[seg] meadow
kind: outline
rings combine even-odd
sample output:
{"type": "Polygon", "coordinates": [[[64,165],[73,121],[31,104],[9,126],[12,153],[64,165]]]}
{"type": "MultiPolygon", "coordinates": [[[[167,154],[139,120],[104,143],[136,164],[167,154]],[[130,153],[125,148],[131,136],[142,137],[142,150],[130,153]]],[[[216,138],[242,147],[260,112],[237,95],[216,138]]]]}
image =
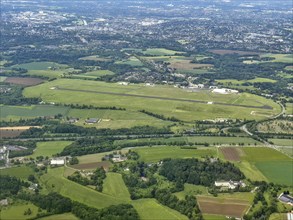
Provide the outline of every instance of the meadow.
{"type": "Polygon", "coordinates": [[[73,142],[67,141],[52,141],[48,142],[39,142],[38,141],[37,146],[32,155],[28,156],[31,157],[36,158],[36,157],[40,156],[47,157],[45,156],[52,157],[52,155],[56,155],[56,154],[61,152],[64,148],[72,143],[73,142]]]}
{"type": "MultiPolygon", "coordinates": [[[[270,148],[262,147],[249,147],[245,148],[241,148],[244,154],[241,155],[242,160],[246,161],[253,167],[257,168],[265,177],[268,181],[276,183],[283,184],[291,186],[293,185],[292,178],[293,180],[293,174],[292,159],[285,155],[280,152],[270,148]]],[[[257,180],[257,173],[255,176],[254,171],[248,176],[253,180],[257,180]]],[[[248,174],[245,171],[244,174],[248,174]]]]}
{"type": "Polygon", "coordinates": [[[125,51],[132,51],[142,53],[146,55],[157,56],[168,56],[177,54],[181,54],[185,52],[176,51],[163,48],[149,48],[144,50],[142,49],[126,48],[122,50],[125,51]]]}
{"type": "Polygon", "coordinates": [[[280,139],[275,138],[271,139],[267,139],[272,142],[276,145],[281,146],[291,146],[293,149],[293,139],[280,139]]]}
{"type": "Polygon", "coordinates": [[[140,60],[135,57],[131,57],[126,60],[118,61],[116,61],[115,64],[121,64],[135,66],[139,67],[143,66],[143,64],[140,60]]]}
{"type": "Polygon", "coordinates": [[[142,147],[134,149],[134,151],[138,153],[140,156],[139,160],[146,162],[156,162],[166,158],[190,158],[194,157],[195,158],[199,158],[209,156],[216,156],[216,152],[217,153],[215,148],[208,147],[204,147],[196,149],[182,149],[179,147],[169,146],[165,146],[163,147],[142,147]]]}
{"type": "Polygon", "coordinates": [[[267,62],[273,62],[290,63],[291,65],[293,57],[292,54],[274,54],[268,53],[266,54],[261,54],[260,57],[263,58],[275,58],[272,60],[266,61],[250,60],[244,60],[243,63],[248,64],[264,63],[267,62]]]}
{"type": "Polygon", "coordinates": [[[59,114],[66,115],[69,109],[70,108],[57,106],[47,105],[42,105],[22,106],[6,106],[0,105],[1,116],[1,120],[17,120],[21,119],[37,117],[46,116],[53,116],[59,114]]]}
{"type": "Polygon", "coordinates": [[[63,69],[67,68],[67,65],[60,64],[52,62],[30,62],[32,63],[27,63],[14,65],[10,68],[21,68],[29,70],[46,70],[55,68],[58,69],[63,69]]]}
{"type": "Polygon", "coordinates": [[[62,214],[58,214],[45,217],[41,218],[38,219],[40,220],[78,220],[78,218],[74,215],[71,213],[66,213],[62,214]]]}
{"type": "Polygon", "coordinates": [[[0,172],[0,176],[3,175],[7,175],[14,176],[23,180],[27,180],[28,177],[34,173],[32,169],[30,167],[24,166],[20,166],[18,167],[14,167],[3,169],[2,168],[0,172]]]}
{"type": "Polygon", "coordinates": [[[176,211],[160,204],[154,199],[138,199],[140,200],[136,200],[132,201],[132,204],[137,211],[141,220],[152,220],[156,219],[165,220],[187,220],[188,218],[184,215],[183,215],[176,211]]]}
{"type": "Polygon", "coordinates": [[[216,80],[217,82],[222,83],[225,85],[233,84],[234,85],[241,85],[245,83],[274,83],[278,81],[271,79],[267,78],[263,78],[257,77],[257,78],[249,80],[240,80],[230,79],[220,80],[216,80]]]}
{"type": "Polygon", "coordinates": [[[125,185],[121,174],[108,172],[106,175],[107,175],[106,179],[104,180],[103,189],[103,193],[109,195],[123,199],[126,201],[130,200],[130,194],[126,186],[125,185]]]}
{"type": "Polygon", "coordinates": [[[38,207],[32,204],[33,203],[21,202],[23,203],[18,202],[17,204],[13,204],[12,206],[5,207],[1,207],[1,219],[4,220],[13,220],[30,219],[36,217],[36,216],[38,213],[38,207]],[[24,212],[28,210],[29,209],[31,209],[32,213],[31,215],[24,215],[24,212]]]}
{"type": "Polygon", "coordinates": [[[133,110],[140,110],[144,109],[158,114],[162,114],[168,117],[175,117],[184,120],[189,121],[206,119],[225,118],[234,118],[259,119],[273,115],[280,112],[280,106],[271,100],[258,96],[246,93],[225,95],[212,93],[206,90],[199,92],[192,93],[181,89],[168,86],[158,85],[154,87],[150,87],[140,84],[133,84],[126,86],[114,83],[110,83],[72,79],[59,79],[44,84],[24,89],[24,95],[27,97],[41,97],[44,101],[49,102],[84,104],[91,104],[95,106],[112,106],[121,107],[133,110]],[[207,102],[218,102],[227,104],[231,104],[231,106],[216,104],[208,105],[207,102]],[[273,107],[271,109],[265,109],[261,107],[265,105],[273,107]],[[198,100],[204,103],[193,103],[198,100]],[[255,111],[259,114],[251,114],[252,111],[255,111]],[[53,90],[52,87],[59,88],[53,90]],[[242,107],[235,105],[243,105],[242,107]]]}

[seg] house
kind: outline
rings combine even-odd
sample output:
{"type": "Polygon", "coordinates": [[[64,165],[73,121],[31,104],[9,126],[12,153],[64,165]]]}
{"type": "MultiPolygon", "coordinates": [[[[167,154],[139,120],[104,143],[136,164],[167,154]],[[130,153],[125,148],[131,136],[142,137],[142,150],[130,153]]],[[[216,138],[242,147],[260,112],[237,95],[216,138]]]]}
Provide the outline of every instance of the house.
{"type": "Polygon", "coordinates": [[[88,124],[93,124],[98,122],[100,120],[97,118],[90,118],[84,121],[88,124]]]}
{"type": "Polygon", "coordinates": [[[50,164],[51,165],[63,166],[65,163],[65,159],[63,158],[53,158],[55,159],[51,159],[50,164]]]}

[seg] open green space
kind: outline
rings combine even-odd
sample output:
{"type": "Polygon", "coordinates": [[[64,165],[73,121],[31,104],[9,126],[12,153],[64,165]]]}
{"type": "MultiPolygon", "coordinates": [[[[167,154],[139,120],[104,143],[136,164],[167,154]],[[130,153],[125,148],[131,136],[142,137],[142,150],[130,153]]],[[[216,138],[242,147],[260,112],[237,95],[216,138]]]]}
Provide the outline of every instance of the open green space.
{"type": "Polygon", "coordinates": [[[32,63],[27,63],[14,65],[10,68],[21,68],[29,70],[40,70],[59,69],[63,69],[67,68],[67,65],[60,64],[52,62],[30,62],[32,63]]]}
{"type": "Polygon", "coordinates": [[[46,187],[47,191],[54,191],[59,193],[64,196],[76,201],[80,202],[99,209],[112,205],[118,205],[116,204],[126,203],[126,201],[117,197],[104,194],[92,189],[69,180],[63,176],[64,166],[59,168],[49,169],[47,174],[43,175],[40,180],[41,184],[46,187]]]}
{"type": "Polygon", "coordinates": [[[39,142],[37,143],[37,147],[33,153],[34,154],[29,156],[29,157],[33,157],[35,158],[39,156],[47,157],[45,156],[51,157],[56,154],[61,152],[64,148],[72,143],[73,142],[67,141],[51,141],[49,142],[39,142]]]}
{"type": "Polygon", "coordinates": [[[1,220],[21,220],[35,218],[38,213],[38,207],[34,205],[31,203],[23,202],[23,204],[16,204],[10,205],[7,207],[5,207],[1,208],[1,210],[0,214],[1,220]],[[24,215],[24,212],[28,210],[29,209],[32,211],[31,215],[24,215]]]}
{"type": "Polygon", "coordinates": [[[293,103],[286,103],[286,109],[285,107],[286,111],[286,114],[291,115],[293,115],[293,103]]]}
{"type": "Polygon", "coordinates": [[[203,214],[203,219],[206,220],[227,220],[227,218],[225,216],[221,215],[206,214],[203,214]]]}
{"type": "Polygon", "coordinates": [[[293,139],[280,139],[275,138],[271,139],[267,139],[272,142],[276,145],[281,146],[291,146],[292,148],[292,152],[293,150],[293,139]]]}
{"type": "Polygon", "coordinates": [[[207,187],[199,185],[187,184],[188,183],[184,184],[184,190],[180,192],[174,193],[174,195],[176,195],[180,200],[184,200],[186,195],[199,195],[203,194],[206,195],[208,194],[207,187]]]}
{"type": "Polygon", "coordinates": [[[21,179],[27,180],[28,176],[34,173],[33,171],[30,167],[24,166],[18,166],[20,167],[16,167],[1,169],[0,171],[0,175],[7,175],[14,176],[21,179]]]}
{"type": "Polygon", "coordinates": [[[68,112],[67,116],[77,118],[80,120],[75,124],[77,125],[89,127],[106,128],[116,129],[119,128],[127,128],[135,126],[139,126],[148,125],[160,127],[170,125],[171,122],[161,120],[147,115],[136,111],[132,111],[128,110],[124,111],[116,110],[105,110],[83,109],[72,109],[68,112]],[[102,120],[98,123],[89,125],[84,123],[87,118],[98,118],[102,120]]]}
{"type": "Polygon", "coordinates": [[[185,216],[174,210],[160,204],[154,199],[138,199],[140,200],[136,200],[132,201],[132,204],[137,211],[139,215],[141,220],[185,220],[189,219],[185,216]]]}
{"type": "Polygon", "coordinates": [[[115,64],[122,64],[134,66],[143,66],[143,64],[140,60],[135,57],[131,57],[126,60],[118,61],[115,62],[115,64]]]}
{"type": "Polygon", "coordinates": [[[0,76],[0,82],[4,82],[7,78],[7,77],[0,76]]]}
{"type": "MultiPolygon", "coordinates": [[[[268,181],[281,184],[285,184],[291,186],[293,185],[293,168],[292,166],[293,160],[280,152],[270,148],[262,147],[249,147],[245,148],[241,148],[244,153],[241,156],[242,159],[250,163],[251,166],[255,167],[265,176],[268,181]]],[[[256,178],[251,176],[253,181],[256,178]]]]}
{"type": "Polygon", "coordinates": [[[53,215],[41,218],[38,220],[78,220],[78,218],[74,215],[71,213],[63,213],[65,214],[61,214],[53,215]]]}
{"type": "Polygon", "coordinates": [[[179,147],[169,146],[165,146],[163,147],[144,147],[136,148],[135,150],[140,156],[140,160],[146,162],[156,162],[161,160],[165,158],[197,158],[209,156],[216,156],[216,149],[214,148],[208,147],[204,147],[196,149],[182,149],[179,147]]]}
{"type": "Polygon", "coordinates": [[[265,62],[276,62],[289,63],[291,64],[293,60],[293,55],[291,54],[277,54],[268,53],[264,54],[261,54],[260,57],[263,58],[273,58],[275,59],[266,61],[252,60],[244,60],[243,63],[248,64],[267,63],[265,62]]]}
{"type": "Polygon", "coordinates": [[[233,84],[234,85],[242,85],[244,83],[274,83],[278,81],[271,79],[267,78],[263,78],[257,77],[257,78],[249,80],[238,80],[232,79],[216,80],[216,81],[224,84],[225,85],[233,84]]]}
{"type": "Polygon", "coordinates": [[[70,108],[65,107],[49,105],[42,105],[22,106],[7,106],[1,105],[0,108],[1,116],[1,120],[17,120],[21,119],[45,116],[53,116],[59,114],[66,115],[69,109],[70,108]]]}
{"type": "Polygon", "coordinates": [[[121,198],[119,199],[129,200],[130,202],[130,194],[122,178],[122,175],[117,173],[112,173],[110,172],[106,174],[107,176],[104,182],[103,187],[103,193],[116,197],[121,198]]]}
{"type": "Polygon", "coordinates": [[[259,119],[271,116],[280,112],[280,106],[271,100],[251,94],[246,93],[225,95],[212,93],[204,89],[202,92],[191,93],[182,89],[176,88],[169,86],[157,85],[153,87],[148,87],[143,84],[120,85],[116,83],[108,83],[88,80],[66,79],[59,79],[46,83],[25,89],[23,94],[27,97],[41,97],[44,101],[49,102],[83,104],[90,104],[96,106],[112,106],[121,107],[133,110],[140,110],[144,109],[158,114],[162,114],[168,117],[174,117],[188,121],[205,119],[226,118],[234,118],[259,119]],[[205,104],[208,102],[216,102],[230,104],[232,106],[228,106],[217,104],[205,104]],[[265,105],[273,108],[267,109],[261,107],[265,105]],[[198,100],[204,103],[193,103],[198,100]],[[243,107],[235,105],[245,105],[243,107]],[[57,89],[49,89],[54,87],[57,89]],[[254,114],[250,113],[254,110],[254,114]]]}
{"type": "Polygon", "coordinates": [[[163,48],[149,48],[145,50],[141,49],[127,48],[122,50],[125,51],[131,51],[138,52],[142,53],[146,55],[161,56],[175,55],[175,54],[179,53],[183,53],[185,52],[176,51],[163,48]]]}

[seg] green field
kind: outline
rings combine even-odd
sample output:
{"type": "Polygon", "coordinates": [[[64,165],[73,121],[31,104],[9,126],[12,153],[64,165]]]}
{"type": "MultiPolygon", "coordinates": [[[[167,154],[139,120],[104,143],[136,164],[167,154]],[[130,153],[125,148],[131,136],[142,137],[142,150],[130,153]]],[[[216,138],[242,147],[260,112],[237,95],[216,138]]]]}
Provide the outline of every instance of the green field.
{"type": "Polygon", "coordinates": [[[123,144],[130,143],[148,143],[147,145],[156,144],[154,143],[160,142],[161,144],[165,144],[167,145],[173,142],[179,141],[180,142],[185,142],[186,144],[191,143],[207,143],[211,145],[236,145],[240,143],[244,143],[246,145],[251,144],[251,145],[255,144],[255,143],[259,145],[261,143],[249,137],[230,137],[210,136],[192,136],[190,137],[181,137],[161,138],[147,138],[119,140],[115,141],[114,144],[118,146],[123,146],[123,144]]]}
{"type": "Polygon", "coordinates": [[[271,139],[267,139],[272,142],[276,145],[281,146],[291,146],[292,148],[292,152],[293,150],[293,139],[280,139],[275,138],[271,139]]]}
{"type": "Polygon", "coordinates": [[[27,180],[28,176],[34,173],[32,169],[29,167],[25,166],[21,166],[19,167],[15,167],[3,169],[0,170],[0,175],[7,175],[14,176],[21,179],[27,180]]]}
{"type": "Polygon", "coordinates": [[[98,106],[112,106],[121,107],[133,110],[139,110],[144,109],[158,114],[162,114],[168,117],[172,116],[184,120],[189,121],[205,119],[226,118],[235,118],[258,119],[274,115],[280,111],[280,106],[271,100],[258,96],[246,93],[225,95],[211,93],[210,91],[205,90],[201,92],[191,93],[181,89],[170,86],[157,85],[154,87],[148,87],[142,84],[138,84],[125,86],[114,83],[109,83],[86,80],[68,79],[60,79],[25,89],[23,94],[27,97],[41,97],[44,101],[49,102],[83,104],[98,106]],[[209,105],[204,102],[220,102],[222,103],[244,105],[250,107],[227,106],[215,104],[209,105]],[[165,100],[164,98],[196,100],[202,101],[205,103],[196,103],[177,100],[165,100]],[[271,109],[254,108],[250,106],[263,106],[268,105],[274,107],[271,109]],[[100,92],[109,92],[117,94],[103,94],[100,92]],[[150,98],[144,96],[156,96],[157,98],[150,98]],[[125,96],[130,95],[143,96],[145,97],[125,96]],[[65,90],[74,88],[75,91],[65,90]],[[60,88],[52,90],[52,87],[60,88]],[[254,110],[254,114],[250,113],[254,110]]]}
{"type": "Polygon", "coordinates": [[[115,64],[121,64],[135,66],[139,66],[137,67],[143,66],[143,64],[140,60],[135,57],[131,57],[126,60],[118,61],[116,61],[115,64]]]}
{"type": "Polygon", "coordinates": [[[78,220],[78,218],[74,215],[71,213],[65,213],[63,214],[53,215],[46,217],[41,218],[38,220],[78,220]]]}
{"type": "Polygon", "coordinates": [[[286,114],[291,115],[293,115],[293,103],[286,103],[286,114]]]}
{"type": "Polygon", "coordinates": [[[126,201],[129,200],[130,202],[130,194],[122,178],[122,175],[117,173],[110,173],[110,172],[108,173],[103,185],[103,193],[122,199],[126,201]]]}
{"type": "Polygon", "coordinates": [[[191,157],[198,158],[208,156],[216,156],[216,148],[206,147],[195,149],[181,149],[180,147],[168,146],[170,147],[164,146],[166,147],[144,147],[136,148],[135,150],[140,156],[140,160],[146,162],[156,162],[161,160],[165,158],[193,158],[191,157]]]}
{"type": "Polygon", "coordinates": [[[7,77],[0,76],[0,82],[4,82],[7,78],[7,77]]]}
{"type": "Polygon", "coordinates": [[[263,58],[267,57],[271,58],[275,58],[273,60],[267,61],[250,60],[244,60],[243,63],[248,64],[264,63],[267,62],[276,62],[289,63],[291,64],[293,59],[293,55],[291,54],[273,54],[270,53],[266,54],[261,54],[260,57],[263,58]]]}
{"type": "Polygon", "coordinates": [[[154,199],[139,199],[141,200],[136,200],[132,201],[132,204],[137,211],[139,215],[141,220],[185,220],[189,219],[185,216],[174,210],[160,204],[154,199]]]}
{"type": "Polygon", "coordinates": [[[33,153],[33,155],[28,156],[31,157],[35,158],[39,156],[47,157],[45,156],[51,157],[56,154],[61,152],[64,148],[72,143],[73,142],[67,141],[53,141],[49,142],[39,142],[37,143],[37,147],[33,153]]]}
{"type": "Polygon", "coordinates": [[[31,203],[27,203],[23,202],[23,204],[15,204],[11,206],[1,208],[1,214],[0,219],[3,220],[19,220],[30,219],[34,217],[38,214],[38,207],[37,207],[31,203]],[[32,212],[32,214],[30,215],[24,215],[24,212],[30,208],[32,212]]]}
{"type": "Polygon", "coordinates": [[[204,220],[227,220],[227,218],[225,216],[221,215],[206,214],[203,214],[203,216],[204,220]]]}
{"type": "Polygon", "coordinates": [[[261,78],[257,77],[257,78],[249,80],[238,80],[230,79],[220,80],[216,80],[216,81],[224,84],[225,85],[233,84],[234,85],[242,85],[244,83],[274,83],[278,81],[272,79],[266,78],[261,78]]]}
{"type": "Polygon", "coordinates": [[[63,69],[67,68],[67,65],[60,64],[52,62],[32,62],[30,63],[18,64],[11,67],[12,68],[21,68],[29,70],[48,70],[54,68],[59,69],[63,69]]]}
{"type": "Polygon", "coordinates": [[[1,116],[1,120],[17,120],[21,119],[45,116],[53,116],[59,114],[66,115],[69,109],[70,108],[57,106],[47,105],[43,105],[23,106],[5,106],[1,105],[0,108],[1,116]]]}
{"type": "Polygon", "coordinates": [[[207,187],[199,185],[187,184],[188,183],[184,184],[184,191],[178,192],[173,194],[175,195],[179,198],[178,199],[182,200],[184,199],[186,195],[199,195],[203,194],[206,195],[208,194],[207,187]]]}
{"type": "Polygon", "coordinates": [[[126,203],[126,201],[117,197],[104,194],[69,180],[67,178],[63,177],[64,167],[49,169],[47,174],[43,175],[40,180],[43,186],[45,186],[48,191],[54,191],[59,193],[64,196],[76,201],[80,202],[99,209],[102,208],[123,203],[126,203]]]}
{"type": "Polygon", "coordinates": [[[105,128],[110,128],[114,129],[121,128],[126,128],[136,126],[149,125],[156,126],[160,127],[170,125],[171,122],[164,121],[147,115],[136,111],[132,111],[128,110],[124,111],[114,110],[104,110],[84,109],[71,109],[66,116],[73,117],[81,119],[75,124],[82,126],[90,127],[105,128]],[[84,124],[84,123],[87,118],[98,118],[102,120],[98,123],[90,125],[84,124]]]}
{"type": "Polygon", "coordinates": [[[140,49],[126,48],[127,49],[123,49],[123,51],[131,51],[138,52],[142,53],[146,55],[158,56],[162,56],[175,55],[177,53],[185,53],[183,52],[177,51],[165,49],[163,48],[151,48],[144,50],[140,49]]]}
{"type": "MultiPolygon", "coordinates": [[[[242,160],[246,161],[253,167],[257,168],[265,177],[268,181],[281,184],[285,184],[291,186],[293,185],[293,169],[292,165],[293,161],[288,157],[280,152],[270,148],[260,147],[249,147],[247,148],[241,148],[244,153],[242,156],[242,160]]],[[[257,180],[255,173],[251,178],[253,180],[257,180]]]]}

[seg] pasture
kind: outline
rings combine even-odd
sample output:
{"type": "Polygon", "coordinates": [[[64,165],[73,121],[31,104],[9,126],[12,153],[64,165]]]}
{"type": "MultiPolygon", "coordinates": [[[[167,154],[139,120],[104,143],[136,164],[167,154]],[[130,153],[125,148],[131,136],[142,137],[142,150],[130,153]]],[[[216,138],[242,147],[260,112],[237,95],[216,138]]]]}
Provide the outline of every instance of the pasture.
{"type": "Polygon", "coordinates": [[[187,220],[188,218],[184,215],[183,215],[176,211],[160,204],[154,199],[138,199],[140,200],[135,200],[131,203],[137,211],[141,220],[156,220],[154,219],[161,220],[187,220]]]}
{"type": "Polygon", "coordinates": [[[189,121],[206,119],[225,118],[236,118],[259,119],[277,114],[280,110],[280,106],[271,100],[258,96],[246,93],[225,95],[212,93],[206,90],[199,92],[193,93],[177,88],[170,86],[158,85],[154,87],[150,87],[140,84],[130,85],[126,86],[115,83],[110,83],[72,79],[59,79],[46,83],[25,89],[23,94],[27,97],[40,97],[47,102],[54,102],[70,104],[90,104],[96,106],[112,106],[121,107],[133,110],[140,110],[144,109],[168,117],[175,117],[184,120],[189,121]],[[251,114],[252,111],[257,111],[259,114],[251,114]],[[207,102],[213,102],[213,105],[208,105],[207,102]],[[58,88],[52,91],[52,87],[58,88]]]}
{"type": "Polygon", "coordinates": [[[38,213],[38,207],[31,203],[25,202],[21,202],[23,203],[18,202],[17,204],[10,205],[7,207],[1,207],[1,219],[4,220],[13,220],[30,219],[36,217],[38,213]],[[24,212],[28,210],[29,209],[31,209],[32,213],[31,215],[24,215],[24,212]]]}
{"type": "MultiPolygon", "coordinates": [[[[248,162],[252,167],[257,169],[264,175],[266,180],[270,182],[292,186],[293,184],[292,179],[293,181],[293,174],[292,159],[276,150],[270,148],[262,147],[248,147],[246,148],[241,148],[243,152],[241,159],[248,162]]],[[[253,173],[249,176],[245,176],[254,180],[258,180],[256,175],[252,175],[253,173]]],[[[245,175],[248,174],[242,168],[245,175]]],[[[241,170],[241,165],[240,168],[241,170]]]]}
{"type": "Polygon", "coordinates": [[[93,170],[99,167],[99,168],[103,168],[102,167],[107,171],[112,165],[112,163],[108,161],[103,161],[101,162],[84,163],[80,164],[80,163],[75,165],[71,165],[69,166],[75,169],[84,170],[93,170]]]}
{"type": "Polygon", "coordinates": [[[185,52],[176,51],[163,48],[154,48],[142,49],[126,48],[122,50],[127,52],[130,51],[132,51],[142,53],[145,55],[158,56],[168,56],[177,54],[181,54],[185,52]]]}
{"type": "Polygon", "coordinates": [[[103,193],[109,195],[123,199],[127,201],[128,199],[130,202],[130,194],[122,178],[122,176],[121,174],[108,172],[106,175],[107,175],[103,185],[103,193]]]}
{"type": "Polygon", "coordinates": [[[52,155],[56,155],[56,154],[61,152],[64,148],[72,143],[73,142],[67,141],[52,141],[48,142],[39,142],[38,141],[37,146],[32,155],[28,156],[31,157],[36,158],[36,157],[40,156],[47,157],[45,156],[52,157],[52,155]]]}
{"type": "Polygon", "coordinates": [[[91,55],[93,56],[88,56],[79,58],[79,60],[83,60],[98,61],[104,62],[108,61],[112,61],[111,60],[110,58],[100,57],[97,55],[91,55]]]}
{"type": "Polygon", "coordinates": [[[41,70],[58,69],[64,69],[68,67],[67,65],[60,64],[52,62],[30,62],[32,63],[27,63],[14,65],[10,68],[21,68],[29,70],[41,70]]]}
{"type": "Polygon", "coordinates": [[[69,108],[65,107],[49,105],[42,105],[22,106],[6,106],[0,105],[1,116],[1,120],[16,120],[30,118],[46,116],[53,116],[59,114],[66,115],[69,109],[69,108]]]}
{"type": "Polygon", "coordinates": [[[228,216],[234,217],[238,217],[239,218],[243,216],[248,209],[249,207],[249,202],[245,200],[237,199],[230,199],[216,198],[204,196],[197,196],[197,199],[200,209],[203,213],[228,216]]]}
{"type": "Polygon", "coordinates": [[[163,147],[141,147],[134,149],[140,156],[139,160],[146,162],[156,162],[166,158],[199,158],[209,156],[216,156],[216,149],[214,148],[208,147],[204,147],[196,149],[182,149],[179,147],[169,146],[165,146],[163,147]]]}
{"type": "Polygon", "coordinates": [[[126,60],[118,61],[115,62],[115,64],[121,64],[133,66],[135,67],[135,66],[139,67],[144,65],[143,64],[140,60],[135,57],[130,57],[126,60]]]}
{"type": "Polygon", "coordinates": [[[47,174],[43,175],[40,179],[40,183],[45,187],[47,191],[54,191],[59,193],[64,196],[76,201],[80,202],[99,209],[102,208],[123,203],[126,203],[126,201],[117,197],[104,194],[92,189],[69,180],[63,176],[64,170],[64,166],[59,168],[49,169],[47,174]]]}
{"type": "Polygon", "coordinates": [[[293,139],[281,139],[274,138],[270,139],[267,139],[272,142],[276,145],[281,146],[291,146],[293,149],[293,139]]]}
{"type": "Polygon", "coordinates": [[[114,129],[121,128],[127,128],[135,126],[144,125],[148,125],[160,127],[170,125],[171,122],[164,121],[136,111],[126,110],[127,111],[114,110],[110,110],[106,109],[106,110],[82,109],[72,109],[68,112],[67,116],[81,119],[75,124],[78,125],[87,127],[108,128],[114,129]],[[87,118],[98,118],[102,120],[98,123],[89,125],[84,123],[87,118]]]}
{"type": "Polygon", "coordinates": [[[58,214],[45,217],[41,218],[38,219],[40,220],[78,220],[78,218],[74,215],[71,213],[66,213],[62,214],[58,214]]]}
{"type": "Polygon", "coordinates": [[[291,115],[293,115],[293,103],[286,103],[286,109],[285,107],[286,111],[286,114],[291,115]]]}
{"type": "Polygon", "coordinates": [[[228,79],[220,80],[216,80],[217,82],[222,83],[225,85],[241,85],[245,83],[274,83],[278,81],[271,79],[267,78],[263,78],[257,77],[257,78],[249,80],[242,80],[228,79]]]}
{"type": "Polygon", "coordinates": [[[255,55],[259,54],[256,52],[244,51],[234,50],[218,49],[213,49],[215,50],[211,50],[209,51],[215,54],[223,55],[230,54],[248,55],[255,55]]]}
{"type": "Polygon", "coordinates": [[[174,193],[174,195],[175,195],[181,200],[185,199],[185,196],[188,195],[207,195],[208,193],[207,187],[199,185],[187,184],[186,182],[184,185],[184,190],[180,192],[174,193]]]}
{"type": "Polygon", "coordinates": [[[26,180],[27,180],[28,176],[34,173],[32,169],[29,167],[23,165],[23,166],[7,168],[3,169],[1,169],[0,176],[3,175],[7,175],[14,176],[21,179],[26,180]]]}

